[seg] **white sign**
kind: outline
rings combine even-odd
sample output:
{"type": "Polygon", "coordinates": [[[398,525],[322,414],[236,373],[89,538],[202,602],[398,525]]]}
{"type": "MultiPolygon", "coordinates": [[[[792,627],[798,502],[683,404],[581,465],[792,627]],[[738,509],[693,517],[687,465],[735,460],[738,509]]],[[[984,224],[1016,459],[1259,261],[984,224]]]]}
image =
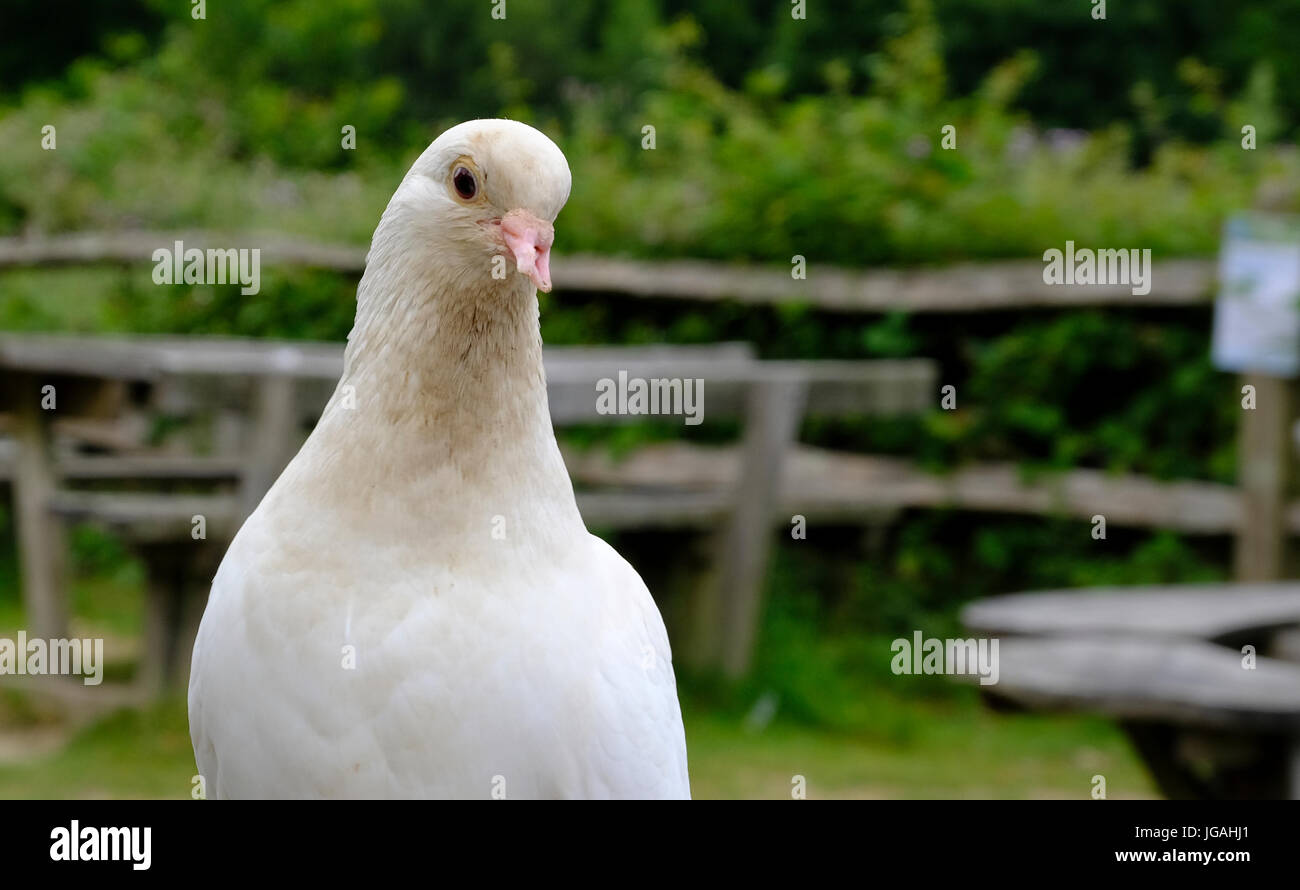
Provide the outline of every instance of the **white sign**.
{"type": "Polygon", "coordinates": [[[1258,372],[1280,377],[1293,377],[1300,374],[1300,218],[1249,213],[1231,218],[1225,227],[1219,270],[1220,291],[1215,308],[1212,355],[1214,363],[1220,369],[1239,372],[1258,372]]]}

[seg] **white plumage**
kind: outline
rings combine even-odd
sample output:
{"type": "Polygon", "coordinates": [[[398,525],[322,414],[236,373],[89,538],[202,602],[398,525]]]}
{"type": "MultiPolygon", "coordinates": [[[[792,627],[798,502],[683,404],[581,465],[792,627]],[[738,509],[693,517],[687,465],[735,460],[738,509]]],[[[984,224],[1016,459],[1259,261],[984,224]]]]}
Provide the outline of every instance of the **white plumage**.
{"type": "Polygon", "coordinates": [[[586,531],[551,428],[544,382],[535,284],[548,290],[551,224],[567,199],[571,176],[561,151],[540,132],[517,122],[489,120],[464,123],[441,135],[417,160],[392,198],[374,234],[340,384],[310,438],[238,533],[217,573],[193,654],[188,706],[196,759],[210,797],[688,797],[684,736],[667,638],[657,608],[640,577],[612,548],[586,531]]]}

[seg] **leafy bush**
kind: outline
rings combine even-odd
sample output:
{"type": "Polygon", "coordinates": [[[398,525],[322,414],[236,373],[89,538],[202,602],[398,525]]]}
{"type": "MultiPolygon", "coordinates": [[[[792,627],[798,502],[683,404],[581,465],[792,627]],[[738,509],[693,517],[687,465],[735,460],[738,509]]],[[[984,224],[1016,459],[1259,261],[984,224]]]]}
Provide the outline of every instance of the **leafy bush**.
{"type": "MultiPolygon", "coordinates": [[[[16,86],[12,47],[0,56],[0,235],[106,229],[208,229],[364,244],[403,171],[442,126],[467,117],[506,114],[542,126],[565,150],[576,177],[558,227],[565,252],[741,260],[785,267],[797,253],[810,267],[928,264],[993,257],[1037,258],[1062,242],[1151,249],[1156,258],[1215,252],[1224,216],[1300,175],[1300,156],[1278,139],[1295,128],[1293,28],[1268,26],[1265,8],[1290,23],[1296,0],[1273,0],[1239,12],[1208,0],[1143,0],[1111,5],[1111,21],[1094,27],[1085,7],[1012,0],[871,0],[842,13],[814,3],[806,23],[793,23],[782,4],[688,4],[681,0],[571,0],[560,16],[550,4],[510,3],[507,21],[492,20],[479,0],[232,1],[211,5],[205,23],[178,18],[175,3],[148,0],[149,6],[92,20],[103,51],[70,61],[90,38],[70,32],[57,78],[48,64],[16,86]],[[1241,150],[1241,123],[1259,127],[1259,150],[1241,150]],[[58,126],[58,150],[40,149],[44,125],[58,126]],[[357,150],[341,149],[342,125],[357,128],[357,150]],[[956,150],[942,147],[943,127],[955,127],[956,150]],[[655,149],[642,148],[644,127],[654,126],[655,149]]],[[[808,423],[803,438],[825,446],[909,455],[939,469],[974,460],[1011,460],[1053,469],[1075,466],[1231,481],[1236,415],[1231,380],[1209,366],[1207,312],[1096,310],[968,317],[838,316],[795,304],[765,308],[554,294],[543,299],[543,332],[550,343],[753,341],[765,357],[934,357],[959,389],[959,409],[919,418],[808,423]]],[[[783,550],[759,677],[809,720],[852,712],[856,689],[825,680],[842,670],[872,676],[854,634],[881,640],[915,627],[953,628],[958,601],[1017,588],[1215,577],[1226,563],[1223,542],[1124,532],[1101,554],[1076,523],[936,514],[904,516],[884,549],[855,555],[852,570],[783,550]]],[[[0,275],[0,327],[341,339],[351,325],[353,281],[319,272],[268,270],[261,294],[244,298],[235,287],[155,288],[146,269],[27,270],[0,275]]],[[[661,432],[625,428],[612,434],[623,449],[661,432]]],[[[2,552],[0,579],[12,577],[12,556],[2,552]]]]}

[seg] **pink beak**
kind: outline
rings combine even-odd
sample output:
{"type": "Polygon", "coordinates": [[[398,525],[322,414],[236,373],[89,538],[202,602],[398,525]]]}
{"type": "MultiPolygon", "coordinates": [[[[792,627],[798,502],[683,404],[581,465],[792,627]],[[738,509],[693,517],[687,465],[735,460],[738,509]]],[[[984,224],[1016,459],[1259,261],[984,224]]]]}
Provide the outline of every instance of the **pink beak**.
{"type": "Polygon", "coordinates": [[[501,229],[506,246],[516,259],[518,271],[528,276],[541,292],[550,292],[552,285],[549,268],[550,249],[554,239],[553,225],[525,210],[515,209],[506,214],[501,220],[501,229]]]}

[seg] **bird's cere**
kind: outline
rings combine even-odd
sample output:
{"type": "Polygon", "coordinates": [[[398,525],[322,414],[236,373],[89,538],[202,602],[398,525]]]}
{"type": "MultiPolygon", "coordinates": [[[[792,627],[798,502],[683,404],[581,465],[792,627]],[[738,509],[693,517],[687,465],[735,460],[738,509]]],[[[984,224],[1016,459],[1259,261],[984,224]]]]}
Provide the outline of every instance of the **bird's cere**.
{"type": "Polygon", "coordinates": [[[519,272],[528,276],[540,291],[549,292],[552,287],[549,266],[550,249],[554,239],[553,225],[525,210],[515,208],[502,218],[501,229],[506,245],[515,259],[519,272]]]}

